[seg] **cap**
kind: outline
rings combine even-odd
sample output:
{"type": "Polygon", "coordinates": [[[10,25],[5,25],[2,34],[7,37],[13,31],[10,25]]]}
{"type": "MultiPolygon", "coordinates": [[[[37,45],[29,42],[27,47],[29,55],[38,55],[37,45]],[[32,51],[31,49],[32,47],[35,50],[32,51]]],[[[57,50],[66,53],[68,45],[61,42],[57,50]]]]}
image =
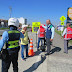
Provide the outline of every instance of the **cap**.
{"type": "Polygon", "coordinates": [[[22,25],[22,28],[27,27],[29,26],[27,25],[22,25]]]}

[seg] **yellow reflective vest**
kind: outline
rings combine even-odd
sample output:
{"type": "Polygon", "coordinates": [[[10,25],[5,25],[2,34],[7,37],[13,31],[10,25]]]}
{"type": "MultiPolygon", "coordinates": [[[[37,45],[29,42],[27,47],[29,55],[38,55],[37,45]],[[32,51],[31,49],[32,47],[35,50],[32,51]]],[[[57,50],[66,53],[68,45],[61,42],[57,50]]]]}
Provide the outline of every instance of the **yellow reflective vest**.
{"type": "Polygon", "coordinates": [[[24,34],[24,38],[25,39],[21,38],[21,45],[27,45],[28,43],[28,32],[23,30],[20,32],[24,31],[25,32],[24,34]]]}

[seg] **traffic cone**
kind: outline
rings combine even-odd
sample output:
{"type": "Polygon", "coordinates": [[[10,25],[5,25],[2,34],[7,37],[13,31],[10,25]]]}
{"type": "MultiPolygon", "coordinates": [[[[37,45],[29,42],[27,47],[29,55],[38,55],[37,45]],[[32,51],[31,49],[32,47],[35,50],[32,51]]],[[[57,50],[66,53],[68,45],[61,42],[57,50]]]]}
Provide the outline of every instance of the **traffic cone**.
{"type": "Polygon", "coordinates": [[[30,42],[30,46],[28,55],[30,56],[34,56],[35,54],[33,51],[33,42],[31,38],[30,42]]]}

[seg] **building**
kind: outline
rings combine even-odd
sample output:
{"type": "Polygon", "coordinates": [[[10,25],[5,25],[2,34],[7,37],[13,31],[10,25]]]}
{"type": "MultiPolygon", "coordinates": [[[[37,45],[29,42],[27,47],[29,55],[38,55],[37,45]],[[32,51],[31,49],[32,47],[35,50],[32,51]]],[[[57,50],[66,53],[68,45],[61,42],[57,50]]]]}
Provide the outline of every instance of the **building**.
{"type": "Polygon", "coordinates": [[[0,19],[0,28],[4,27],[5,28],[9,27],[8,26],[8,20],[0,19]]]}
{"type": "Polygon", "coordinates": [[[19,23],[23,25],[23,24],[26,25],[27,25],[27,19],[26,19],[22,17],[20,17],[19,19],[18,17],[19,23]]]}

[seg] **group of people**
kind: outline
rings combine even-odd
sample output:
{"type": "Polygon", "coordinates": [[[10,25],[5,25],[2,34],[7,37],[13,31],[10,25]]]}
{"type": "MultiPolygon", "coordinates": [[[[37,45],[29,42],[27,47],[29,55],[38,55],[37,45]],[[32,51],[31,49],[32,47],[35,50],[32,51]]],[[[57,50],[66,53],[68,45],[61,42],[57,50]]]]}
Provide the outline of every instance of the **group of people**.
{"type": "MultiPolygon", "coordinates": [[[[40,29],[39,28],[37,33],[38,35],[38,42],[37,49],[39,52],[39,44],[41,40],[41,46],[43,44],[42,42],[42,38],[44,41],[44,46],[45,44],[45,37],[46,39],[47,51],[47,55],[48,55],[52,54],[50,53],[51,47],[51,42],[53,41],[54,35],[54,29],[55,29],[53,25],[51,24],[50,20],[47,20],[46,22],[47,26],[46,26],[43,24],[41,24],[40,29]]],[[[69,26],[71,26],[70,22],[67,22],[66,27],[63,32],[62,37],[64,40],[64,53],[68,54],[68,43],[71,39],[72,41],[72,28],[69,26]]]]}
{"type": "MultiPolygon", "coordinates": [[[[22,29],[21,31],[21,27],[20,27],[18,19],[14,18],[10,18],[8,21],[8,25],[10,29],[8,31],[4,31],[2,37],[0,41],[0,53],[1,51],[4,52],[2,51],[6,50],[4,54],[6,58],[7,55],[7,59],[6,60],[2,59],[2,72],[8,72],[8,70],[10,66],[10,65],[12,61],[13,66],[13,70],[14,72],[18,72],[18,55],[20,48],[20,43],[21,45],[21,54],[22,60],[26,59],[24,57],[24,50],[26,47],[26,57],[30,57],[28,55],[28,43],[30,43],[30,42],[27,31],[27,25],[22,25],[22,29]],[[3,48],[4,44],[6,44],[6,48],[4,49],[3,48]]],[[[46,26],[42,24],[41,23],[40,30],[38,30],[38,44],[37,49],[39,49],[39,43],[41,38],[43,38],[45,41],[45,30],[46,32],[46,37],[47,51],[47,55],[51,54],[50,53],[51,46],[50,45],[52,40],[53,42],[54,34],[54,27],[51,23],[50,20],[47,20],[46,22],[47,26],[46,26]]]]}
{"type": "MultiPolygon", "coordinates": [[[[30,57],[28,55],[28,43],[30,43],[30,42],[27,31],[27,25],[22,25],[22,31],[21,28],[19,25],[19,23],[18,19],[14,18],[10,18],[8,21],[8,25],[10,29],[7,31],[3,32],[2,39],[1,37],[0,44],[0,50],[1,52],[5,43],[6,45],[6,49],[8,53],[4,54],[7,56],[7,60],[2,60],[2,72],[8,72],[8,70],[10,66],[10,65],[12,61],[13,66],[13,70],[14,72],[18,72],[18,55],[20,48],[19,43],[20,41],[21,47],[21,54],[22,60],[26,59],[24,57],[24,50],[26,47],[26,57],[30,57]]],[[[55,28],[54,27],[51,23],[51,21],[50,20],[46,20],[46,22],[47,26],[46,26],[43,24],[41,24],[40,28],[37,33],[38,35],[38,44],[37,49],[39,52],[39,47],[40,39],[42,41],[43,38],[44,42],[46,37],[47,52],[46,56],[47,55],[50,55],[51,43],[53,41],[55,28]]],[[[68,53],[67,46],[68,46],[68,42],[71,38],[72,40],[72,33],[71,35],[72,31],[72,30],[70,26],[70,23],[67,23],[67,27],[64,31],[62,35],[64,38],[64,52],[67,53],[68,53]]],[[[45,46],[45,41],[44,44],[45,46]]]]}

